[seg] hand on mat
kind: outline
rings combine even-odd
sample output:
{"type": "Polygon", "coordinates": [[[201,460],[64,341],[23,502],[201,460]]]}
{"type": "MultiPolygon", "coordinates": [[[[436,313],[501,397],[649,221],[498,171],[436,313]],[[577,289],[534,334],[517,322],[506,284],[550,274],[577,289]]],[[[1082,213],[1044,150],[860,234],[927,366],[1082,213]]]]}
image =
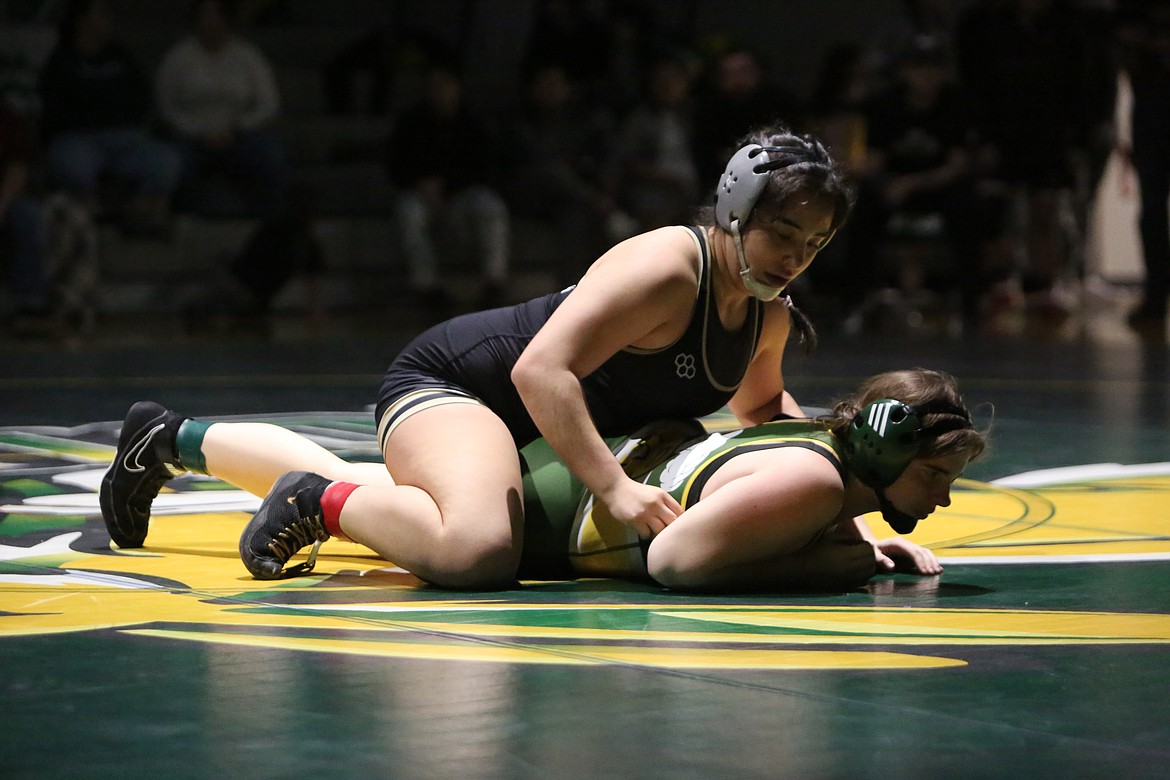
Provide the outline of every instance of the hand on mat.
{"type": "Polygon", "coordinates": [[[635,530],[641,538],[650,538],[660,532],[682,512],[681,506],[670,494],[658,488],[643,484],[627,478],[612,490],[603,500],[613,518],[635,530]]]}
{"type": "Polygon", "coordinates": [[[877,567],[880,572],[907,571],[924,575],[938,575],[944,569],[933,552],[902,537],[894,537],[878,541],[874,546],[877,567]]]}

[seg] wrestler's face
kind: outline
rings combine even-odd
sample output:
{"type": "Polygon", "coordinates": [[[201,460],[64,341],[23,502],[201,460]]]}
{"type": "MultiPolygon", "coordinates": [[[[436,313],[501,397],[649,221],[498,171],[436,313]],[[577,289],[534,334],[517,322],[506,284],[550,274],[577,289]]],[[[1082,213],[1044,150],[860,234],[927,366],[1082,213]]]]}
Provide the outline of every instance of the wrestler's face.
{"type": "Polygon", "coordinates": [[[950,487],[967,466],[969,459],[964,453],[954,453],[949,455],[914,459],[897,480],[885,490],[886,498],[899,510],[919,520],[923,519],[940,507],[950,506],[950,487]]]}
{"type": "Polygon", "coordinates": [[[752,216],[752,222],[744,237],[745,256],[753,278],[769,287],[784,288],[810,265],[817,253],[832,236],[833,206],[826,199],[798,196],[781,208],[761,207],[752,216]]]}

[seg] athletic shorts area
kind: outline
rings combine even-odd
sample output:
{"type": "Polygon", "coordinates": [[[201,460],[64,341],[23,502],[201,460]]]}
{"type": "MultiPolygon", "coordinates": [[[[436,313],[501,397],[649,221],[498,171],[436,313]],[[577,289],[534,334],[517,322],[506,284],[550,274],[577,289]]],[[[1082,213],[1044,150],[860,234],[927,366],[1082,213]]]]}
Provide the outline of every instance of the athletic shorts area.
{"type": "Polygon", "coordinates": [[[419,378],[419,389],[408,390],[376,416],[378,441],[380,450],[384,450],[387,438],[401,422],[418,412],[438,406],[460,403],[483,405],[481,400],[466,392],[453,387],[433,387],[434,379],[419,378]]]}
{"type": "Polygon", "coordinates": [[[508,428],[519,448],[538,437],[538,431],[511,380],[510,371],[533,336],[569,291],[561,291],[514,306],[462,315],[429,328],[409,343],[394,360],[384,376],[375,411],[375,422],[378,426],[379,444],[384,448],[386,437],[404,419],[424,409],[448,403],[479,402],[494,411],[508,428]]]}

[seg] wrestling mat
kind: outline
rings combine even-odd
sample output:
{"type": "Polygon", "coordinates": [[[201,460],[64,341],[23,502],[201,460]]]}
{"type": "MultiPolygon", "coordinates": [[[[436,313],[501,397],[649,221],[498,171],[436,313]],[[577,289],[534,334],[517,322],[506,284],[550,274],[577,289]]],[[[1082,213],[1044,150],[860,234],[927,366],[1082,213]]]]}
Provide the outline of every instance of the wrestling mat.
{"type": "MultiPolygon", "coordinates": [[[[344,778],[360,771],[383,777],[668,777],[981,776],[1096,776],[1122,768],[1131,776],[1164,776],[1170,755],[1170,526],[1170,463],[1081,465],[957,483],[952,505],[923,522],[912,538],[936,551],[947,567],[942,577],[881,576],[854,593],[732,597],[684,597],[647,585],[603,580],[527,583],[509,592],[469,593],[434,590],[357,545],[332,539],[322,547],[313,576],[273,582],[251,580],[237,556],[238,535],[260,500],[205,476],[174,479],[155,502],[149,542],[143,550],[112,550],[98,509],[97,486],[113,454],[119,421],[73,427],[0,428],[0,645],[4,666],[1,777],[282,776],[318,771],[344,778]]],[[[348,458],[378,460],[372,425],[367,413],[314,413],[212,419],[267,420],[293,429],[348,458]]]]}

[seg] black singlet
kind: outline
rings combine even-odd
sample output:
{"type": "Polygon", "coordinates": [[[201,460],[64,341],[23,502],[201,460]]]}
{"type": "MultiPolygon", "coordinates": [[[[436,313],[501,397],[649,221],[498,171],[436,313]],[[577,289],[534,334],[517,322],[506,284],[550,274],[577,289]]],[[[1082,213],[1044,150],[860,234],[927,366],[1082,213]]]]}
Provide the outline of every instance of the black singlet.
{"type": "MultiPolygon", "coordinates": [[[[627,434],[653,419],[703,417],[725,406],[738,388],[758,344],[764,309],[758,300],[750,298],[748,315],[739,330],[730,333],[721,324],[712,287],[710,253],[704,229],[691,227],[700,250],[700,281],[692,316],[685,333],[671,345],[656,350],[623,349],[581,381],[586,401],[599,432],[604,436],[627,434]]],[[[463,315],[430,328],[406,346],[391,365],[384,378],[376,413],[377,422],[393,402],[405,393],[422,388],[449,388],[473,394],[502,418],[520,447],[540,436],[509,376],[512,367],[533,336],[574,289],[570,288],[513,306],[463,315]]]]}

